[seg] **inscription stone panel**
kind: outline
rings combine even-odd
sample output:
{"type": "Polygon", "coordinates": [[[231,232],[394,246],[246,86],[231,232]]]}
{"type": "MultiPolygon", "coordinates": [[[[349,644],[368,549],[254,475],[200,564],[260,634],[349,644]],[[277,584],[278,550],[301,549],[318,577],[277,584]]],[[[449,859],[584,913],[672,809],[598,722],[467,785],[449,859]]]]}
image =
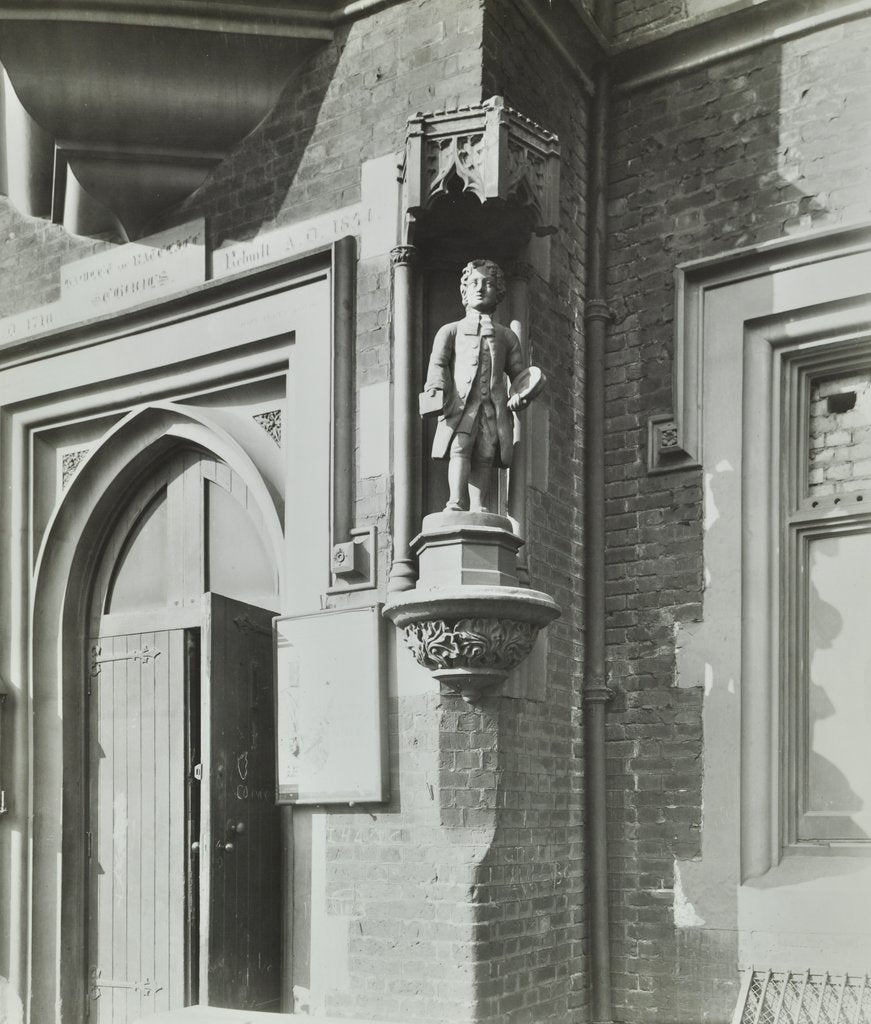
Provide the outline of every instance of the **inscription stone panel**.
{"type": "Polygon", "coordinates": [[[139,241],[108,249],[69,264],[61,270],[60,285],[61,293],[58,301],[0,320],[0,344],[9,343],[163,298],[203,283],[206,279],[205,219],[200,219],[139,241]]]}
{"type": "Polygon", "coordinates": [[[328,214],[266,232],[250,242],[238,242],[223,246],[213,253],[213,278],[220,279],[256,267],[293,256],[332,242],[345,235],[359,235],[365,226],[373,220],[373,210],[357,204],[339,209],[328,214]]]}
{"type": "Polygon", "coordinates": [[[205,282],[205,220],[200,219],[169,231],[79,260],[64,267],[61,273],[61,304],[77,310],[82,318],[120,310],[205,282]]]}

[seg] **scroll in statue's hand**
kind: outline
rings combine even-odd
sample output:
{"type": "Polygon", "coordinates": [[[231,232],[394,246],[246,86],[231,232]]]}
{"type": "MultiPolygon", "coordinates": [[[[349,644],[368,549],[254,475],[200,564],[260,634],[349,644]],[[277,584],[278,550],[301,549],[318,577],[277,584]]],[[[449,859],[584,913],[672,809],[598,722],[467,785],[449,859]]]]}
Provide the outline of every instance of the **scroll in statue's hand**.
{"type": "Polygon", "coordinates": [[[513,412],[521,411],[535,398],[541,393],[546,384],[546,378],[538,367],[530,366],[515,377],[512,383],[507,404],[507,408],[513,412]]]}

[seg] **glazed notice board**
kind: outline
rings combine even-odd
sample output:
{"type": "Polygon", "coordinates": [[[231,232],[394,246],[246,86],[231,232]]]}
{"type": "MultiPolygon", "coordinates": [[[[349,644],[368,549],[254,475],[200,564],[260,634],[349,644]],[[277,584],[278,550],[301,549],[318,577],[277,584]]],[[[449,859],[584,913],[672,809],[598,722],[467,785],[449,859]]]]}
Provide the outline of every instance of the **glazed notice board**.
{"type": "Polygon", "coordinates": [[[305,615],[282,617],[275,619],[277,802],[307,804],[381,802],[388,798],[386,711],[381,605],[358,608],[334,609],[305,615]]]}

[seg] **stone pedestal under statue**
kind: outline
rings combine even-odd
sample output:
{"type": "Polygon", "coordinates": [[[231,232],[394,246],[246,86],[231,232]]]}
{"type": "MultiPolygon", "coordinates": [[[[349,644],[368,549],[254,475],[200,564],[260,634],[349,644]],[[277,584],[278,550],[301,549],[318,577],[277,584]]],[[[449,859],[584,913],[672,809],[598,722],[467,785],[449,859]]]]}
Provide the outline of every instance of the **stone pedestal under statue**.
{"type": "Polygon", "coordinates": [[[523,542],[513,533],[510,520],[494,513],[445,511],[424,517],[421,533],[411,543],[418,560],[417,588],[392,596],[383,612],[404,634],[405,642],[419,663],[429,669],[442,685],[471,700],[485,693],[494,693],[507,676],[530,652],[540,629],[561,614],[554,600],[546,594],[518,585],[516,555],[523,542]]]}

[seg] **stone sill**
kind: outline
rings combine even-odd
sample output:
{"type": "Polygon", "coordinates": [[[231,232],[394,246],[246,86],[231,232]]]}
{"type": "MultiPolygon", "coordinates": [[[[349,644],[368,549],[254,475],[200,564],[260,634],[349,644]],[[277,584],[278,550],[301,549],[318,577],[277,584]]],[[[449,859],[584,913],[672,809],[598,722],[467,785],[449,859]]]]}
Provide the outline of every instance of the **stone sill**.
{"type": "Polygon", "coordinates": [[[204,1006],[191,1006],[185,1008],[157,1013],[139,1019],[135,1024],[283,1024],[301,1024],[305,1020],[310,1020],[319,1024],[388,1024],[388,1023],[359,1018],[341,1018],[255,1011],[238,1010],[204,1006]]]}

